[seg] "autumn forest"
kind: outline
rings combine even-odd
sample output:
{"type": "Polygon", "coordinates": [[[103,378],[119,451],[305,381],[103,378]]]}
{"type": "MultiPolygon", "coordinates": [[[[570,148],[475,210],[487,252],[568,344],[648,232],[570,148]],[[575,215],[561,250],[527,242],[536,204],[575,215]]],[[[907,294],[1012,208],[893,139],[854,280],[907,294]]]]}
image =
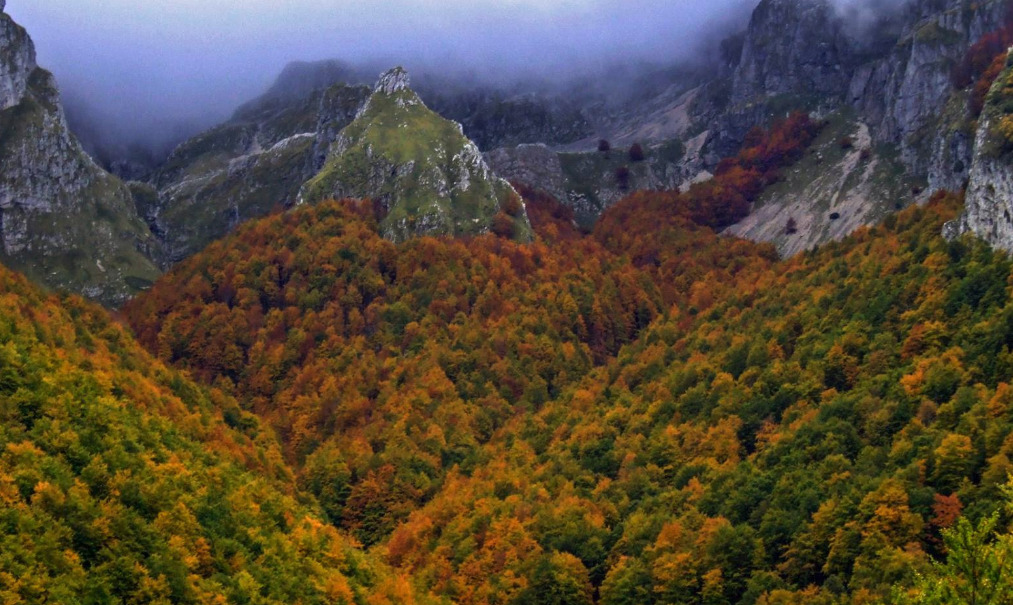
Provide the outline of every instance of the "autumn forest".
{"type": "MultiPolygon", "coordinates": [[[[70,295],[46,293],[9,270],[0,270],[0,594],[3,603],[272,603],[530,605],[1005,603],[1009,600],[1013,469],[1013,260],[970,237],[947,242],[939,233],[961,211],[961,194],[944,193],[847,238],[783,261],[771,246],[719,235],[799,158],[826,124],[800,113],[750,133],[738,154],[719,163],[712,179],[680,192],[635,192],[607,211],[589,233],[574,226],[573,211],[544,192],[519,185],[537,239],[528,245],[494,233],[465,239],[423,237],[396,244],[381,237],[373,204],[352,200],[330,201],[253,220],[178,266],[115,314],[70,295]]],[[[977,58],[967,68],[969,83],[989,68],[977,58]]]]}

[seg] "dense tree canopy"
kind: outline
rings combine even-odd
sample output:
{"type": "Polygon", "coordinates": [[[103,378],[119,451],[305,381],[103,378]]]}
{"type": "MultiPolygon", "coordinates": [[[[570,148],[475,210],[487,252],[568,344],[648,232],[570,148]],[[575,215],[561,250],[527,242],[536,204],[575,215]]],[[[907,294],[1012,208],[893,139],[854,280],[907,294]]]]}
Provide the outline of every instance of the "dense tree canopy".
{"type": "Polygon", "coordinates": [[[219,602],[456,603],[464,605],[840,604],[952,602],[963,587],[1009,581],[997,563],[1009,547],[1004,488],[1013,465],[1013,308],[1010,258],[970,238],[947,242],[938,234],[960,209],[960,197],[945,193],[835,244],[782,261],[771,248],[717,235],[809,142],[819,125],[799,114],[750,137],[739,156],[722,163],[713,182],[679,193],[634,193],[607,212],[591,235],[575,229],[570,211],[543,193],[521,189],[539,241],[523,246],[492,234],[467,240],[420,239],[396,245],[380,238],[369,202],[329,202],[256,221],[176,268],[123,312],[152,359],[100,311],[74,299],[48,299],[9,274],[0,272],[0,414],[0,497],[4,498],[0,588],[11,601],[219,602]],[[976,580],[969,567],[992,574],[976,580]]]}
{"type": "Polygon", "coordinates": [[[405,603],[413,600],[411,586],[353,548],[355,543],[321,521],[316,507],[298,499],[293,479],[270,432],[226,394],[199,386],[148,356],[102,309],[77,299],[49,297],[0,267],[0,562],[0,602],[13,603],[360,603],[368,595],[376,603],[405,603]]]}

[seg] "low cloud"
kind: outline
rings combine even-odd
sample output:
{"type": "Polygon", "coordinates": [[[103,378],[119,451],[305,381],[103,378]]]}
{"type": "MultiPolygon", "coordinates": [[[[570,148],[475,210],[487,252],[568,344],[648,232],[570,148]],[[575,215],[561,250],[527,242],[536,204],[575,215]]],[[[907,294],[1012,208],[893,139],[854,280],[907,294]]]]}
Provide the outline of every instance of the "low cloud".
{"type": "Polygon", "coordinates": [[[469,76],[488,81],[504,82],[527,78],[559,80],[590,73],[603,73],[621,64],[667,66],[711,54],[724,34],[743,27],[756,0],[455,0],[445,1],[399,0],[172,0],[8,0],[6,11],[29,30],[37,45],[40,63],[53,71],[72,104],[117,140],[140,139],[164,141],[172,132],[208,126],[227,117],[236,106],[263,91],[286,63],[295,60],[335,59],[373,65],[406,64],[409,68],[469,76]]]}

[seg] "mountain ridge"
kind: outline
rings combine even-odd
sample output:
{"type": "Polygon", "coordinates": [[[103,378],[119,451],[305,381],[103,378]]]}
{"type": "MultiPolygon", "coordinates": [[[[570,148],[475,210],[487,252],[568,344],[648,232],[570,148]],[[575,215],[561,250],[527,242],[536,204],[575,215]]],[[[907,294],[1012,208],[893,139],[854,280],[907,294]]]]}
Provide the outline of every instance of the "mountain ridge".
{"type": "Polygon", "coordinates": [[[34,45],[27,33],[4,12],[0,12],[0,107],[0,230],[0,259],[50,287],[71,289],[115,306],[154,281],[159,272],[151,260],[159,245],[138,217],[130,193],[123,183],[97,166],[68,128],[54,77],[36,65],[34,45]]]}
{"type": "Polygon", "coordinates": [[[300,194],[300,203],[313,203],[326,199],[358,198],[371,200],[382,208],[381,233],[395,242],[422,235],[464,236],[496,231],[521,241],[531,241],[530,224],[520,196],[507,182],[493,175],[476,145],[465,137],[462,125],[445,119],[428,109],[411,87],[408,73],[400,66],[381,75],[373,92],[351,123],[343,129],[331,147],[323,168],[305,184],[300,194]]]}

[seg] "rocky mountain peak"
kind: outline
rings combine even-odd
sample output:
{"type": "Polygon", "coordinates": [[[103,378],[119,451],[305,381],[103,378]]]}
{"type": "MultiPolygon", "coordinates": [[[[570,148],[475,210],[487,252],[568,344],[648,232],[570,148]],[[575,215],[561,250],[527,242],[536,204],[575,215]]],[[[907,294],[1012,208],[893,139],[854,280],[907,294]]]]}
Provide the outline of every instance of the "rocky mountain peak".
{"type": "Polygon", "coordinates": [[[382,234],[394,242],[418,236],[469,236],[493,231],[524,241],[531,240],[531,229],[523,203],[510,185],[492,173],[476,145],[464,135],[460,124],[444,118],[426,107],[410,87],[407,71],[396,68],[382,75],[372,96],[332,145],[322,170],[304,185],[301,198],[305,202],[347,198],[369,199],[383,207],[385,216],[380,225],[382,234]]]}
{"type": "Polygon", "coordinates": [[[842,94],[846,89],[850,78],[849,69],[853,53],[840,16],[828,0],[764,0],[755,9],[748,28],[740,62],[734,78],[734,95],[737,102],[747,102],[753,99],[803,91],[812,94],[836,96],[842,94]]]}
{"type": "Polygon", "coordinates": [[[418,95],[411,87],[411,79],[407,71],[403,67],[398,66],[383,73],[374,88],[373,94],[360,109],[357,118],[367,114],[378,103],[382,104],[392,102],[402,109],[416,106],[425,107],[424,103],[418,95]]]}
{"type": "Polygon", "coordinates": [[[382,74],[375,88],[375,93],[389,95],[393,95],[403,91],[411,91],[410,87],[411,81],[408,72],[402,67],[398,66],[382,74]]]}

